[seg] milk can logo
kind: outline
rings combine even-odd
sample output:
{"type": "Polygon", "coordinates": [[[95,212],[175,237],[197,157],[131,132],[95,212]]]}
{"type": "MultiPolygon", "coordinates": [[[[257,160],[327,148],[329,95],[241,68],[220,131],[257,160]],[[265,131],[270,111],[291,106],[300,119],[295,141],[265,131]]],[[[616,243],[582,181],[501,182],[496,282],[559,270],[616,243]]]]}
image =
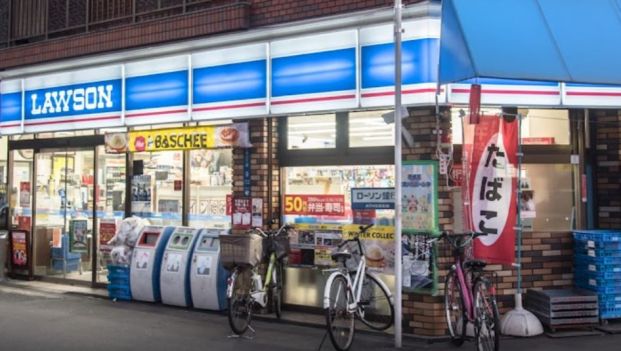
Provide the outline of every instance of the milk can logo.
{"type": "Polygon", "coordinates": [[[103,82],[59,87],[34,90],[26,92],[26,106],[27,118],[34,118],[59,117],[86,114],[95,113],[108,112],[119,108],[120,95],[119,86],[116,81],[107,81],[103,82]]]}

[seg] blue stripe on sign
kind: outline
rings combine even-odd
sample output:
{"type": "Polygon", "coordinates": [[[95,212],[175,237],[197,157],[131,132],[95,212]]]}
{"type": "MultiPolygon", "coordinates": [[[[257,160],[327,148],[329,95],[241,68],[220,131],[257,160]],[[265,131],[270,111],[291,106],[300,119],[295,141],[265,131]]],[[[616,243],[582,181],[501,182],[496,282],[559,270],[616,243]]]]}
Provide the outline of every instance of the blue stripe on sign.
{"type": "MultiPolygon", "coordinates": [[[[421,39],[405,41],[402,45],[402,76],[403,84],[429,83],[437,81],[437,65],[439,61],[438,51],[439,39],[421,39]]],[[[394,71],[395,67],[394,44],[391,43],[387,44],[382,44],[366,46],[362,47],[361,51],[362,71],[362,88],[372,88],[394,86],[394,71]]]]}
{"type": "Polygon", "coordinates": [[[356,89],[356,57],[355,48],[344,49],[299,55],[272,59],[272,96],[275,97],[336,91],[351,90],[356,89]]]}
{"type": "Polygon", "coordinates": [[[569,87],[584,87],[603,88],[620,88],[621,86],[617,85],[612,85],[596,84],[576,83],[564,83],[569,87]]]}
{"type": "Polygon", "coordinates": [[[121,79],[110,80],[48,88],[26,91],[26,99],[25,103],[26,113],[26,120],[46,118],[75,116],[99,113],[116,112],[121,110],[121,79]]]}
{"type": "Polygon", "coordinates": [[[181,106],[186,106],[188,101],[188,70],[171,72],[128,78],[126,80],[126,110],[135,110],[166,107],[181,106]]]}
{"type": "Polygon", "coordinates": [[[266,97],[267,71],[266,66],[266,60],[254,61],[193,69],[193,103],[196,104],[264,98],[266,97]]]}
{"type": "Polygon", "coordinates": [[[528,86],[545,86],[554,87],[559,85],[559,82],[540,81],[518,80],[501,79],[493,78],[477,78],[475,79],[470,79],[460,82],[466,84],[484,84],[495,85],[528,86]]]}
{"type": "Polygon", "coordinates": [[[17,121],[21,121],[21,91],[16,93],[12,93],[4,94],[0,95],[0,122],[17,121]]]}

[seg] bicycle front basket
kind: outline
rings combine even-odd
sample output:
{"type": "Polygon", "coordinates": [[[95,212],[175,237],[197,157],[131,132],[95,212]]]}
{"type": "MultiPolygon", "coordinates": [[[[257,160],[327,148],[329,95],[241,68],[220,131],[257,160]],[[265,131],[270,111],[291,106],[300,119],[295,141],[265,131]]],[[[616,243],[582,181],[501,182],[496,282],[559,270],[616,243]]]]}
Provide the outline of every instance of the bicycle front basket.
{"type": "Polygon", "coordinates": [[[272,248],[274,252],[276,255],[277,259],[282,259],[288,256],[288,255],[290,251],[290,244],[289,237],[286,235],[280,235],[272,239],[272,248]]]}
{"type": "Polygon", "coordinates": [[[249,266],[253,267],[259,264],[262,258],[263,246],[263,238],[259,235],[255,233],[248,233],[240,235],[230,235],[220,236],[221,257],[221,262],[225,268],[230,269],[236,266],[249,266]]]}

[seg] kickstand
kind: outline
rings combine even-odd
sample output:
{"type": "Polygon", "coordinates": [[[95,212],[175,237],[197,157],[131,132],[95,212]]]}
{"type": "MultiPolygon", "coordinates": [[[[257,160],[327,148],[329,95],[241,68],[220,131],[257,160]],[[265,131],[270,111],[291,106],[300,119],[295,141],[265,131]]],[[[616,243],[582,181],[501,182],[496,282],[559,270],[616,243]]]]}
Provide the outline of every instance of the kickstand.
{"type": "Polygon", "coordinates": [[[250,325],[249,324],[248,329],[251,333],[251,335],[247,335],[243,334],[244,335],[232,334],[227,337],[227,338],[231,339],[235,339],[240,338],[248,340],[253,340],[256,335],[256,332],[254,328],[250,325]]]}
{"type": "Polygon", "coordinates": [[[323,345],[325,341],[327,336],[328,336],[328,332],[326,329],[326,332],[323,337],[321,343],[320,343],[318,348],[317,351],[320,351],[321,350],[323,345]]]}

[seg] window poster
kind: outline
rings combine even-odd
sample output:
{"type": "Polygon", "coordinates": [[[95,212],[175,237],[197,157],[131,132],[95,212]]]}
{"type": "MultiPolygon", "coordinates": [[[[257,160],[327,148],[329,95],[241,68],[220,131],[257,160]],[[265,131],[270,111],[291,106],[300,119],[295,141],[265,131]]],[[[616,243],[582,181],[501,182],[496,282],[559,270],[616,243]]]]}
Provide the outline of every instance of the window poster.
{"type": "Polygon", "coordinates": [[[87,223],[88,223],[86,219],[74,219],[70,221],[69,231],[70,247],[70,252],[81,253],[85,253],[88,251],[87,228],[87,223]]]}
{"type": "Polygon", "coordinates": [[[402,248],[402,281],[403,291],[410,292],[428,293],[434,295],[437,293],[438,274],[437,263],[437,249],[432,236],[428,235],[406,234],[401,238],[402,248]]]}
{"type": "MultiPolygon", "coordinates": [[[[360,238],[365,252],[367,268],[377,273],[390,274],[394,274],[395,258],[395,238],[393,226],[373,226],[364,233],[360,234],[360,238]]],[[[343,239],[351,239],[360,231],[360,224],[343,225],[343,239]]]]}
{"type": "Polygon", "coordinates": [[[402,221],[403,233],[411,234],[422,233],[426,233],[438,235],[439,231],[438,223],[439,219],[438,210],[438,165],[437,161],[404,161],[402,169],[402,221]]]}
{"type": "Polygon", "coordinates": [[[131,197],[132,213],[137,216],[142,217],[149,217],[151,214],[151,175],[135,175],[132,179],[132,190],[131,197]]]}

